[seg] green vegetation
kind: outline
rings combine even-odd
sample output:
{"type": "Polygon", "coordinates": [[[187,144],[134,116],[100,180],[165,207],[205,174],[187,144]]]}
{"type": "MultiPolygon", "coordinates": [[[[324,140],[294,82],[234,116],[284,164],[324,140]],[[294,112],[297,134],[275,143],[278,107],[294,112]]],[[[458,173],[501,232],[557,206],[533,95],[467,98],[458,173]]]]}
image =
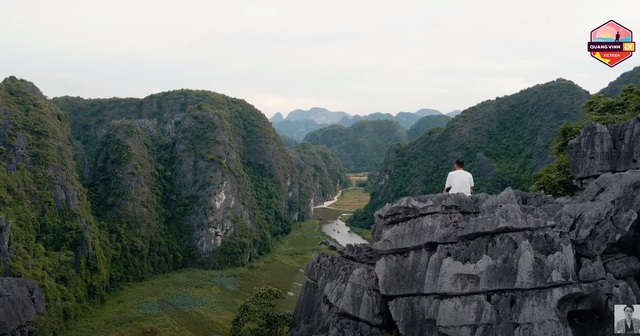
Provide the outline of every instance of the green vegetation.
{"type": "Polygon", "coordinates": [[[100,230],[91,212],[85,189],[80,184],[73,158],[72,143],[66,115],[55,108],[33,84],[10,76],[0,84],[0,216],[11,224],[9,248],[14,257],[8,260],[0,260],[0,276],[22,277],[36,280],[47,294],[47,312],[37,320],[37,327],[44,335],[60,328],[64,320],[79,316],[87,302],[104,300],[108,285],[110,252],[108,248],[108,237],[100,230]]]}
{"type": "Polygon", "coordinates": [[[391,147],[387,153],[384,164],[376,177],[372,180],[373,188],[371,200],[363,210],[356,211],[348,224],[357,227],[370,228],[373,224],[373,213],[381,207],[402,197],[440,193],[448,172],[453,169],[453,162],[459,158],[465,159],[465,168],[474,175],[475,185],[474,192],[498,193],[509,187],[526,191],[533,183],[533,173],[554,160],[552,147],[561,123],[580,121],[585,117],[581,107],[588,99],[590,94],[569,80],[559,79],[523,90],[515,94],[483,102],[466,110],[447,124],[445,128],[433,128],[428,130],[419,138],[407,144],[398,144],[391,147]]]}
{"type": "Polygon", "coordinates": [[[104,302],[110,293],[132,282],[186,267],[215,268],[220,269],[247,264],[270,252],[291,229],[294,222],[310,218],[310,201],[331,197],[349,182],[337,158],[327,150],[307,144],[289,152],[264,115],[244,101],[205,91],[179,90],[153,95],[143,99],[86,99],[65,97],[50,101],[31,83],[11,76],[0,84],[0,214],[10,225],[8,258],[0,260],[0,275],[34,279],[45,291],[47,311],[34,322],[40,334],[53,334],[87,312],[89,307],[104,302]]]}
{"type": "Polygon", "coordinates": [[[612,98],[618,96],[622,91],[624,86],[630,85],[634,85],[640,89],[640,65],[631,70],[626,72],[622,74],[617,78],[611,82],[604,88],[597,93],[605,97],[612,98]]]}
{"type": "Polygon", "coordinates": [[[414,140],[418,138],[423,135],[426,131],[430,129],[439,127],[444,128],[447,124],[452,118],[448,116],[444,115],[430,115],[419,119],[416,123],[411,126],[407,132],[408,140],[414,140]]]}
{"type": "Polygon", "coordinates": [[[89,314],[62,332],[62,335],[168,335],[211,335],[212,332],[221,335],[230,335],[233,321],[240,306],[250,298],[256,287],[268,285],[286,293],[291,292],[285,299],[276,302],[277,311],[293,311],[302,285],[306,278],[302,271],[314,252],[333,253],[317,243],[327,237],[321,233],[317,220],[294,224],[292,232],[276,245],[272,253],[241,268],[222,270],[208,270],[186,269],[171,273],[155,276],[143,282],[130,284],[107,299],[105,304],[92,308],[89,314]]]}
{"type": "Polygon", "coordinates": [[[337,202],[331,205],[331,208],[352,211],[363,208],[369,201],[369,194],[362,188],[358,188],[356,187],[343,190],[343,191],[337,202]]]}
{"type": "Polygon", "coordinates": [[[540,191],[557,197],[574,195],[579,189],[574,183],[574,177],[569,167],[568,148],[568,143],[579,135],[582,128],[589,122],[595,122],[606,125],[622,123],[640,115],[640,89],[632,84],[623,87],[619,95],[613,98],[609,98],[599,94],[594,95],[583,105],[587,115],[584,120],[576,124],[568,123],[563,124],[555,141],[554,149],[555,160],[534,174],[534,182],[531,188],[532,191],[540,191]]]}
{"type": "Polygon", "coordinates": [[[338,193],[341,189],[349,186],[350,182],[337,156],[324,147],[317,146],[304,142],[297,145],[294,149],[290,150],[294,165],[301,176],[301,180],[305,181],[321,181],[318,185],[308,184],[302,184],[300,193],[307,196],[299,200],[301,206],[309,203],[310,195],[316,200],[326,200],[330,199],[338,193]]]}
{"type": "Polygon", "coordinates": [[[283,292],[270,286],[263,286],[255,289],[252,297],[240,306],[238,310],[238,314],[234,319],[232,325],[231,335],[236,336],[285,336],[292,319],[292,313],[276,311],[276,306],[274,300],[284,299],[286,296],[283,292]]]}
{"type": "Polygon", "coordinates": [[[304,139],[305,142],[309,142],[316,145],[326,146],[331,151],[336,154],[342,164],[348,172],[360,172],[380,169],[385,153],[390,146],[397,143],[402,143],[407,141],[407,136],[405,130],[396,121],[390,120],[364,120],[356,123],[352,126],[346,127],[339,125],[332,125],[309,133],[304,139]]]}

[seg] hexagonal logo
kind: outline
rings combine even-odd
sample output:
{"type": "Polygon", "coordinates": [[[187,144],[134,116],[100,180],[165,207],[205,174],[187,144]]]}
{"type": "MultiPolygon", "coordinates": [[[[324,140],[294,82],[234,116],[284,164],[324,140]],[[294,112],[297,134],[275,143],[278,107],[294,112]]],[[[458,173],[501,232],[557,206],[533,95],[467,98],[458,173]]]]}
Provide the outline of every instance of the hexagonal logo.
{"type": "Polygon", "coordinates": [[[590,38],[590,42],[588,42],[588,50],[591,56],[610,67],[612,67],[631,57],[635,49],[635,43],[633,40],[632,31],[613,20],[611,20],[591,31],[590,38]]]}

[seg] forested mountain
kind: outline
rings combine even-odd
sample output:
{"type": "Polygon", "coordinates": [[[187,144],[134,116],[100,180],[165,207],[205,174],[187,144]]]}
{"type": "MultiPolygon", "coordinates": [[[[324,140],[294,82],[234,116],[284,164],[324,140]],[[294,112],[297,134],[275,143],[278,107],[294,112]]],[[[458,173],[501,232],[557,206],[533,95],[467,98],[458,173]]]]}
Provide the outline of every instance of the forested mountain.
{"type": "Polygon", "coordinates": [[[319,124],[315,121],[311,119],[299,120],[291,120],[285,119],[277,123],[272,122],[273,126],[278,133],[282,135],[286,136],[296,141],[302,141],[307,134],[318,129],[328,126],[328,124],[319,124]]]}
{"type": "Polygon", "coordinates": [[[338,159],[326,150],[307,144],[288,150],[263,114],[245,101],[206,91],[179,90],[152,95],[143,99],[88,99],[65,97],[48,100],[32,83],[11,77],[0,83],[0,275],[33,279],[44,288],[47,300],[46,323],[39,331],[57,330],[65,319],[71,319],[82,311],[84,303],[103,300],[110,289],[163,272],[187,266],[218,268],[243,264],[269,251],[275,239],[289,232],[292,222],[308,218],[312,208],[335,195],[348,181],[338,159]]]}
{"type": "Polygon", "coordinates": [[[285,135],[280,134],[282,135],[281,136],[283,143],[286,148],[294,148],[299,142],[285,135]]]}
{"type": "Polygon", "coordinates": [[[109,249],[109,237],[92,213],[86,188],[81,184],[74,161],[73,142],[70,133],[67,115],[59,110],[31,83],[11,77],[0,83],[0,238],[0,276],[22,277],[35,280],[46,292],[47,306],[44,330],[55,330],[60,326],[64,317],[73,317],[79,313],[79,306],[87,301],[104,299],[109,285],[110,274],[109,269],[110,259],[117,256],[117,251],[109,249]]]}
{"type": "Polygon", "coordinates": [[[416,123],[411,126],[407,132],[408,139],[413,140],[418,138],[422,135],[428,130],[432,128],[441,127],[445,127],[446,125],[452,118],[446,115],[430,115],[419,119],[416,123]]]}
{"type": "Polygon", "coordinates": [[[421,109],[415,112],[400,112],[394,116],[393,114],[377,112],[362,116],[358,115],[353,116],[349,115],[344,112],[335,112],[322,108],[315,107],[308,110],[298,110],[292,111],[285,119],[280,112],[273,116],[270,120],[274,127],[280,134],[285,135],[297,141],[302,141],[307,134],[313,131],[330,125],[337,124],[347,127],[349,127],[360,121],[367,120],[394,120],[407,130],[419,120],[423,117],[433,115],[442,116],[442,113],[433,109],[421,109]]]}
{"type": "Polygon", "coordinates": [[[622,92],[622,88],[626,85],[634,85],[640,89],[640,66],[638,66],[629,71],[624,73],[616,79],[608,84],[608,85],[597,93],[607,97],[612,98],[618,96],[622,92]]]}
{"type": "Polygon", "coordinates": [[[305,137],[304,141],[317,145],[325,146],[334,153],[335,153],[347,171],[354,172],[360,172],[380,169],[379,168],[384,158],[386,150],[393,144],[406,142],[407,138],[406,132],[396,121],[390,120],[379,120],[371,121],[367,120],[358,122],[352,126],[346,127],[339,125],[332,125],[310,133],[305,137]]]}
{"type": "Polygon", "coordinates": [[[582,120],[584,113],[581,108],[591,95],[569,80],[558,79],[551,82],[537,85],[514,94],[483,102],[464,111],[442,128],[429,129],[423,136],[412,142],[393,146],[389,149],[374,188],[370,202],[363,211],[353,215],[353,224],[363,227],[370,227],[373,223],[373,213],[384,205],[401,197],[437,193],[442,192],[447,172],[453,169],[453,161],[458,158],[466,160],[465,168],[474,175],[475,183],[474,192],[496,193],[509,186],[515,189],[528,190],[532,183],[532,174],[553,160],[552,145],[561,123],[582,120]]]}
{"type": "Polygon", "coordinates": [[[460,110],[455,110],[445,114],[446,115],[452,118],[456,117],[458,115],[463,111],[460,110]]]}
{"type": "Polygon", "coordinates": [[[292,121],[313,120],[319,124],[329,124],[336,123],[345,117],[350,117],[346,112],[338,111],[331,111],[321,107],[313,107],[307,110],[298,109],[290,112],[285,119],[292,121]]]}

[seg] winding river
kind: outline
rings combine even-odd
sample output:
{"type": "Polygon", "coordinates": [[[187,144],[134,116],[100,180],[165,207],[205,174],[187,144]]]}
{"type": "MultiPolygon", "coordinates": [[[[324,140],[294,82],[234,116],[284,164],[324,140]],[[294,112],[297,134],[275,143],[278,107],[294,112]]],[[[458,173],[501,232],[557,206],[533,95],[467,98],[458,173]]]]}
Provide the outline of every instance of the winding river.
{"type": "Polygon", "coordinates": [[[343,216],[347,216],[351,215],[351,211],[336,209],[329,207],[336,202],[342,191],[341,191],[334,199],[314,208],[313,213],[313,219],[319,220],[321,227],[321,231],[336,240],[340,245],[345,246],[348,244],[358,244],[363,243],[368,244],[368,242],[358,234],[351,232],[350,228],[340,219],[343,216]]]}

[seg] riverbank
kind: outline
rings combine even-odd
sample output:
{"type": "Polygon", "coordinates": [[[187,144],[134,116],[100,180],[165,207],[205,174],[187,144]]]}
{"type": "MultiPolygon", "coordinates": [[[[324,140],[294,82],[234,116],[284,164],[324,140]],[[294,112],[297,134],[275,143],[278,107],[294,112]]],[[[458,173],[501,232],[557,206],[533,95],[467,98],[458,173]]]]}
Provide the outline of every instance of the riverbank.
{"type": "Polygon", "coordinates": [[[104,305],[94,307],[91,312],[68,330],[63,331],[62,335],[74,336],[87,335],[98,336],[105,335],[142,335],[146,336],[163,335],[228,335],[239,306],[252,295],[254,287],[270,285],[287,293],[286,299],[277,303],[279,309],[293,311],[301,289],[301,285],[306,278],[303,271],[314,252],[336,253],[317,243],[328,238],[321,230],[321,222],[337,219],[340,214],[349,212],[361,203],[365,195],[356,189],[345,189],[330,207],[339,206],[345,210],[337,210],[336,217],[293,224],[292,232],[281,240],[271,253],[245,267],[221,271],[190,269],[159,275],[145,281],[128,285],[121,291],[112,295],[104,305]]]}
{"type": "Polygon", "coordinates": [[[343,246],[350,244],[372,243],[372,236],[370,230],[348,227],[345,222],[345,219],[352,214],[354,210],[364,207],[369,200],[369,194],[365,192],[363,188],[353,187],[341,191],[337,200],[326,202],[324,205],[314,208],[313,218],[319,221],[322,232],[331,237],[334,241],[343,246]]]}

